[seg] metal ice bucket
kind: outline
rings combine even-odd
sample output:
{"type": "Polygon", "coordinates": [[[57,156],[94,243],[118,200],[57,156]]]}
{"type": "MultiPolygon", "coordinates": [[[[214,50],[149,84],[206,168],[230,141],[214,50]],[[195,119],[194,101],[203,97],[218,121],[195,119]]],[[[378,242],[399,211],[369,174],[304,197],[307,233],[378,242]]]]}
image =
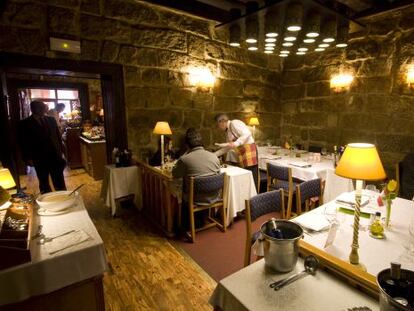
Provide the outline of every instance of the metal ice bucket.
{"type": "Polygon", "coordinates": [[[303,238],[303,230],[300,226],[293,222],[288,220],[276,220],[277,228],[282,232],[282,237],[280,240],[269,235],[272,229],[274,228],[271,219],[261,226],[261,232],[264,238],[263,245],[265,265],[278,272],[288,272],[294,269],[296,265],[298,257],[299,248],[298,244],[300,239],[303,238]]]}
{"type": "MultiPolygon", "coordinates": [[[[380,290],[380,311],[414,311],[414,308],[407,306],[402,305],[385,292],[383,287],[384,281],[390,278],[390,269],[385,269],[380,272],[377,276],[377,283],[380,290]]],[[[414,282],[414,271],[406,270],[401,268],[401,278],[407,279],[411,282],[414,282]]]]}

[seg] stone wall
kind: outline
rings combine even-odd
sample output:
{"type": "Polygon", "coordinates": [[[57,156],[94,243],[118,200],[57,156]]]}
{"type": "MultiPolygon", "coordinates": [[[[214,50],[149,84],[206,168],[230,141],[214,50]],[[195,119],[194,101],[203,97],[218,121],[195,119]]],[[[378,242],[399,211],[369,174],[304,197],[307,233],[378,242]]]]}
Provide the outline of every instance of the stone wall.
{"type": "Polygon", "coordinates": [[[145,2],[129,0],[61,0],[31,1],[9,0],[0,19],[0,51],[13,52],[40,56],[99,61],[124,65],[125,103],[127,108],[128,142],[134,153],[141,154],[150,149],[155,149],[158,138],[151,133],[157,120],[167,120],[172,127],[174,141],[179,142],[186,129],[191,126],[202,130],[206,146],[211,146],[215,141],[222,140],[221,135],[214,127],[213,117],[216,113],[226,111],[232,117],[244,120],[257,113],[263,125],[256,131],[260,141],[275,140],[280,137],[281,108],[279,91],[280,65],[278,57],[249,52],[236,48],[231,48],[222,41],[226,34],[215,30],[215,23],[149,4],[145,2]],[[206,91],[199,90],[189,85],[187,73],[188,66],[207,66],[218,79],[214,88],[206,91]],[[49,51],[48,43],[51,36],[81,41],[82,53],[78,55],[49,51]]]}
{"type": "Polygon", "coordinates": [[[334,145],[344,145],[351,142],[364,141],[376,144],[387,171],[393,176],[394,165],[408,152],[414,152],[414,90],[405,85],[405,76],[408,64],[414,63],[414,4],[410,8],[361,20],[367,27],[363,30],[353,34],[346,50],[332,49],[320,54],[314,53],[301,58],[297,57],[289,58],[284,62],[281,83],[282,118],[281,129],[281,139],[292,136],[294,141],[306,146],[311,145],[325,146],[331,151],[334,145]],[[353,72],[355,79],[349,91],[338,93],[331,91],[329,81],[332,74],[337,73],[341,68],[353,72]]]}

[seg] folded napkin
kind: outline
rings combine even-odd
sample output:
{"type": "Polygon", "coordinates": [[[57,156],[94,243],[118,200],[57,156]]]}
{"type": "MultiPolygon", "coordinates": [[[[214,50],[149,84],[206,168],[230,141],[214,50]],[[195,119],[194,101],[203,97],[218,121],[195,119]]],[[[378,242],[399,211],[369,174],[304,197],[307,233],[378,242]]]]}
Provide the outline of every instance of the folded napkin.
{"type": "Polygon", "coordinates": [[[82,230],[76,230],[72,232],[64,235],[53,238],[53,240],[45,243],[45,246],[49,254],[54,254],[60,251],[75,245],[82,243],[92,238],[88,234],[82,230]]]}
{"type": "Polygon", "coordinates": [[[326,218],[324,215],[311,213],[306,213],[308,214],[303,214],[303,215],[294,219],[293,220],[293,221],[306,229],[309,229],[313,231],[321,231],[326,229],[330,227],[330,223],[326,218]]]}
{"type": "MultiPolygon", "coordinates": [[[[353,207],[355,206],[355,192],[347,192],[340,194],[336,199],[336,203],[349,205],[353,207]]],[[[361,206],[363,206],[369,203],[369,196],[362,194],[361,199],[361,206]]]]}
{"type": "Polygon", "coordinates": [[[283,157],[276,155],[267,155],[260,157],[264,159],[268,159],[275,160],[280,159],[283,157]]]}
{"type": "Polygon", "coordinates": [[[309,167],[313,166],[309,163],[304,161],[292,161],[288,163],[290,164],[288,165],[290,165],[303,168],[309,167]]]}

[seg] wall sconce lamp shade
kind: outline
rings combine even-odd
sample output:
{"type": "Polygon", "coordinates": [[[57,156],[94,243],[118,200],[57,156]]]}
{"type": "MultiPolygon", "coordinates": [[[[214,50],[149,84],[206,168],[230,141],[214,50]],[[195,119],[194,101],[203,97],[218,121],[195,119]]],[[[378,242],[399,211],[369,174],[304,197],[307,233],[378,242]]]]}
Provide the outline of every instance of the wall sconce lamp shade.
{"type": "Polygon", "coordinates": [[[336,47],[342,48],[347,47],[349,28],[349,23],[341,25],[338,27],[337,36],[337,42],[336,47]]]}
{"type": "Polygon", "coordinates": [[[230,46],[238,47],[240,46],[241,36],[241,30],[239,25],[237,24],[233,24],[230,26],[229,33],[229,42],[230,46]]]}
{"type": "Polygon", "coordinates": [[[288,5],[286,14],[285,25],[287,30],[290,31],[298,31],[302,29],[303,11],[303,7],[301,3],[297,3],[295,2],[288,5]]]}
{"type": "Polygon", "coordinates": [[[8,168],[1,168],[0,171],[0,186],[5,189],[10,189],[16,186],[15,182],[8,168]]]}
{"type": "Polygon", "coordinates": [[[336,33],[337,29],[336,24],[336,20],[333,18],[332,18],[325,20],[325,22],[323,24],[323,37],[322,41],[326,43],[334,42],[336,37],[336,33]]]}
{"type": "Polygon", "coordinates": [[[343,74],[338,74],[331,77],[330,84],[330,88],[337,92],[343,91],[344,90],[349,89],[352,83],[354,78],[353,75],[349,74],[350,73],[347,73],[343,74]]]}
{"type": "Polygon", "coordinates": [[[275,10],[270,10],[266,13],[265,18],[265,36],[268,38],[273,38],[278,36],[281,30],[280,19],[281,21],[279,11],[275,10]]]}
{"type": "Polygon", "coordinates": [[[359,224],[361,201],[361,193],[363,184],[363,180],[367,180],[371,181],[384,179],[386,175],[376,148],[374,145],[365,143],[355,143],[351,144],[348,144],[336,168],[335,173],[339,176],[356,180],[355,201],[355,205],[353,231],[353,238],[349,260],[351,264],[364,268],[359,261],[358,249],[359,245],[358,239],[359,235],[359,224]]]}
{"type": "Polygon", "coordinates": [[[320,15],[314,12],[312,14],[311,12],[307,18],[306,25],[306,37],[311,38],[315,38],[319,36],[320,34],[320,19],[321,21],[320,15]]]}
{"type": "Polygon", "coordinates": [[[258,21],[256,16],[249,16],[246,20],[246,42],[249,43],[257,43],[258,37],[258,21]]]}
{"type": "Polygon", "coordinates": [[[414,65],[412,65],[408,66],[408,67],[406,79],[407,83],[409,87],[413,87],[414,85],[414,65]]]}
{"type": "Polygon", "coordinates": [[[169,122],[162,121],[158,121],[155,126],[153,132],[154,134],[165,135],[171,135],[172,133],[172,132],[168,123],[169,122]]]}
{"type": "Polygon", "coordinates": [[[253,126],[255,126],[260,125],[259,121],[257,117],[251,117],[249,121],[248,125],[253,126]]]}

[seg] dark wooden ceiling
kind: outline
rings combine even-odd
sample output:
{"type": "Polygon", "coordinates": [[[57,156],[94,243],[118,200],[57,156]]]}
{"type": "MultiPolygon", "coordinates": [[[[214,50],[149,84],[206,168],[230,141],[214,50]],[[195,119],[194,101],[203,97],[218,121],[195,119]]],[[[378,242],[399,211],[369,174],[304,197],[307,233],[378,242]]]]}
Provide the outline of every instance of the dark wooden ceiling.
{"type": "MultiPolygon", "coordinates": [[[[225,22],[230,21],[231,17],[229,12],[231,8],[239,8],[243,14],[246,7],[246,3],[251,0],[182,0],[178,1],[164,0],[145,0],[145,1],[186,12],[197,16],[221,22],[225,22]]],[[[358,18],[390,10],[413,3],[413,0],[329,0],[313,0],[331,7],[339,7],[344,8],[341,4],[347,7],[346,14],[352,18],[358,18]]],[[[269,3],[277,3],[284,0],[258,0],[259,5],[262,6],[269,3]]]]}

